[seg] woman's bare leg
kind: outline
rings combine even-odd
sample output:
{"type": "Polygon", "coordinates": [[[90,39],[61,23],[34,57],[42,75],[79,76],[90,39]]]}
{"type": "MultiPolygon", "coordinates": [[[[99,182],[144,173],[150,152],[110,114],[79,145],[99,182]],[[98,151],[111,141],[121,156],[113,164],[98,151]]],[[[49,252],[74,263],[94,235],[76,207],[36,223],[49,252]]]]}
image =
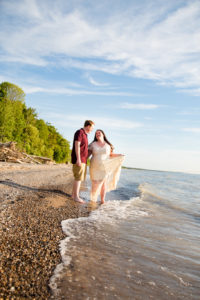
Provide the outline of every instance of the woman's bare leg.
{"type": "Polygon", "coordinates": [[[105,181],[104,181],[101,187],[101,193],[100,191],[101,200],[101,204],[105,203],[105,199],[106,191],[105,181]]]}
{"type": "Polygon", "coordinates": [[[96,202],[99,194],[100,192],[101,187],[102,183],[102,181],[92,180],[91,195],[91,201],[96,202]]]}

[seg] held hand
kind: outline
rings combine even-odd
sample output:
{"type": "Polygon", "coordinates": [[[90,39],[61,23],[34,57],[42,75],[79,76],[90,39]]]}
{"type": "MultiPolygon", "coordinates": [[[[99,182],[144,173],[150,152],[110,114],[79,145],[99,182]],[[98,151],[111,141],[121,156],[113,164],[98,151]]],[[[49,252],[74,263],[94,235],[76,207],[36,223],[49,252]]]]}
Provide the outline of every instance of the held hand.
{"type": "Polygon", "coordinates": [[[81,160],[78,160],[77,158],[76,165],[80,167],[81,165],[81,160]]]}

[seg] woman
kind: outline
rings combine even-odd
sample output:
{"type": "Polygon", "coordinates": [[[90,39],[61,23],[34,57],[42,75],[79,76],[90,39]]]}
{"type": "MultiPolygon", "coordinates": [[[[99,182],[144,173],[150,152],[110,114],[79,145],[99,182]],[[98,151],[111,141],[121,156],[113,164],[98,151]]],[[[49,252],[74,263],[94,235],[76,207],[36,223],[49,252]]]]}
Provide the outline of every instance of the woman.
{"type": "Polygon", "coordinates": [[[96,202],[99,194],[101,198],[101,204],[105,203],[105,196],[107,192],[116,188],[116,185],[119,178],[121,167],[124,157],[120,154],[113,154],[113,147],[111,143],[107,139],[103,130],[98,129],[95,134],[94,140],[89,146],[89,157],[92,153],[92,157],[90,163],[90,178],[92,183],[91,192],[91,201],[96,202]]]}

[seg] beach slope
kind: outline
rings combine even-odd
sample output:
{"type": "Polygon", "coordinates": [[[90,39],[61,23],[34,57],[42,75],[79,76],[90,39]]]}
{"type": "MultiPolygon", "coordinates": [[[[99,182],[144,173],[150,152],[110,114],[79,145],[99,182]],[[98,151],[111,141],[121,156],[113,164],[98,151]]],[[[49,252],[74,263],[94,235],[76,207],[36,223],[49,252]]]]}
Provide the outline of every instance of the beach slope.
{"type": "Polygon", "coordinates": [[[60,165],[49,165],[19,164],[0,162],[0,215],[1,219],[0,232],[1,237],[0,250],[1,255],[0,260],[0,299],[22,299],[26,298],[33,299],[48,299],[51,294],[48,286],[49,280],[56,266],[61,260],[59,248],[59,243],[65,236],[62,231],[61,224],[61,220],[83,216],[89,214],[85,208],[71,199],[72,179],[71,165],[62,164],[60,165]]]}

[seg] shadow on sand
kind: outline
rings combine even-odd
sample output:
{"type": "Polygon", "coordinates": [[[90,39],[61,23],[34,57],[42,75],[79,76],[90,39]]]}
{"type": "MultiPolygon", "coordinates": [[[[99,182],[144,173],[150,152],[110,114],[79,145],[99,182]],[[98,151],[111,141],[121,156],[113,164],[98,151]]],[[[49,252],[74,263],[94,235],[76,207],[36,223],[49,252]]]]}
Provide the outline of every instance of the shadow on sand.
{"type": "Polygon", "coordinates": [[[53,193],[57,194],[58,195],[62,195],[67,197],[71,197],[71,195],[60,190],[54,189],[45,189],[32,187],[21,185],[10,180],[3,180],[5,181],[0,181],[0,184],[12,187],[18,189],[30,191],[40,192],[53,193]]]}

